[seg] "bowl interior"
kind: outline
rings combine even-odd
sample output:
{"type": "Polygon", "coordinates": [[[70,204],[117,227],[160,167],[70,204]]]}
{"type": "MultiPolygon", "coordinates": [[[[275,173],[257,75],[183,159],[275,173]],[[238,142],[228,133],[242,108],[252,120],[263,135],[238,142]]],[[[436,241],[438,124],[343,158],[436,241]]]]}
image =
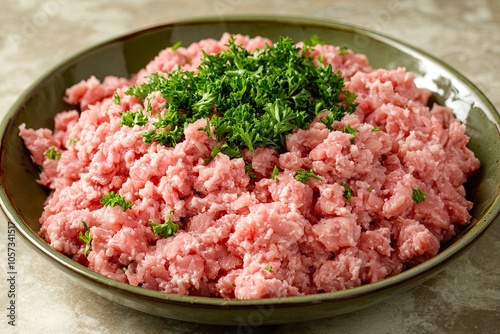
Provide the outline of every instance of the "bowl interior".
{"type": "MultiPolygon", "coordinates": [[[[372,66],[388,68],[404,67],[415,73],[418,86],[430,89],[433,93],[433,100],[453,108],[458,118],[467,124],[467,133],[470,137],[469,146],[481,161],[482,167],[467,184],[468,198],[474,202],[471,225],[448,243],[437,257],[400,275],[378,283],[344,292],[266,301],[290,305],[310,305],[333,300],[338,306],[323,310],[316,306],[307,317],[318,317],[347,312],[370,304],[359,297],[373,295],[372,301],[380,300],[372,293],[384,291],[388,297],[395,286],[410,287],[434,273],[450,259],[464,251],[491,223],[498,214],[500,207],[498,200],[500,173],[498,161],[500,154],[499,117],[493,107],[476,87],[454,70],[432,57],[398,41],[353,27],[334,23],[299,19],[238,17],[222,21],[218,19],[205,19],[162,26],[135,33],[104,43],[75,55],[50,71],[21,96],[1,123],[0,198],[2,207],[9,220],[13,221],[22,235],[28,239],[32,246],[75,277],[85,276],[85,283],[112,286],[107,296],[132,307],[141,308],[138,304],[155,298],[164,302],[209,304],[223,307],[243,305],[247,307],[257,303],[225,301],[218,299],[172,296],[140,289],[107,280],[52,250],[37,234],[40,227],[39,220],[48,191],[36,183],[39,171],[32,163],[30,156],[18,134],[18,126],[25,122],[29,128],[53,127],[53,117],[59,111],[73,109],[61,100],[66,88],[93,75],[100,79],[108,75],[129,77],[140,69],[162,49],[179,41],[186,45],[204,38],[219,38],[225,32],[267,36],[275,41],[281,36],[289,36],[296,41],[310,38],[314,34],[329,43],[347,47],[367,55],[372,66]],[[340,301],[358,297],[357,302],[346,305],[340,301]]],[[[277,307],[274,311],[274,322],[292,321],[286,311],[276,313],[277,307]]],[[[214,323],[213,314],[209,310],[193,321],[214,323]]],[[[177,317],[175,312],[164,313],[159,303],[155,314],[177,317]]],[[[97,293],[105,288],[94,287],[97,293]]],[[[235,316],[228,313],[219,317],[235,316]]]]}

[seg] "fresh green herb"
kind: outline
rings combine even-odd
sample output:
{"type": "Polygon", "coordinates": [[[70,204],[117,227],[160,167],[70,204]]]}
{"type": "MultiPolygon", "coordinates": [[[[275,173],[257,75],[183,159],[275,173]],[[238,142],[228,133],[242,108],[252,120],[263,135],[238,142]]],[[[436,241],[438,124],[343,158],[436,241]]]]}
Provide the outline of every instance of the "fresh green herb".
{"type": "Polygon", "coordinates": [[[345,127],[344,132],[348,134],[352,134],[353,136],[352,138],[351,136],[350,142],[353,143],[354,143],[354,135],[359,132],[359,130],[353,129],[349,124],[345,127]]]}
{"type": "Polygon", "coordinates": [[[162,224],[151,222],[149,222],[149,225],[152,226],[154,234],[159,235],[166,238],[166,237],[173,236],[175,235],[179,228],[179,225],[175,223],[169,218],[162,224]]]}
{"type": "Polygon", "coordinates": [[[273,170],[271,174],[271,179],[275,180],[278,184],[279,181],[278,174],[279,174],[279,170],[277,166],[274,166],[273,170]]]}
{"type": "MultiPolygon", "coordinates": [[[[155,128],[183,129],[186,123],[192,123],[201,118],[207,119],[207,126],[203,129],[210,136],[214,133],[217,141],[221,142],[220,151],[232,158],[241,157],[240,149],[247,148],[251,151],[259,147],[269,147],[279,150],[284,148],[286,135],[297,128],[305,128],[318,113],[329,110],[331,120],[340,120],[346,113],[356,110],[351,104],[350,94],[343,90],[345,80],[329,66],[315,66],[312,61],[313,57],[304,52],[311,48],[311,44],[320,42],[318,38],[313,36],[303,49],[297,47],[290,38],[282,38],[272,46],[267,46],[252,53],[235,43],[234,37],[230,39],[227,50],[213,55],[204,54],[201,64],[196,73],[178,68],[167,74],[153,73],[145,84],[130,87],[125,93],[143,99],[153,92],[159,91],[166,101],[165,111],[158,113],[158,120],[155,124],[155,128]]],[[[143,135],[144,142],[151,143],[156,140],[161,144],[171,145],[177,143],[181,136],[176,134],[175,140],[157,140],[165,136],[147,130],[143,135]]]]}
{"type": "Polygon", "coordinates": [[[325,45],[326,43],[324,40],[320,39],[318,35],[316,34],[315,34],[311,36],[309,40],[305,40],[304,43],[304,45],[309,46],[314,46],[319,44],[320,45],[325,45]]]}
{"type": "Polygon", "coordinates": [[[344,187],[344,190],[343,197],[350,201],[352,197],[352,190],[347,184],[342,182],[343,183],[339,183],[344,187]]]}
{"type": "Polygon", "coordinates": [[[168,131],[162,129],[158,132],[155,130],[145,131],[142,135],[143,141],[150,144],[155,141],[162,145],[172,147],[176,145],[181,139],[183,133],[182,129],[176,127],[168,131]]]}
{"type": "Polygon", "coordinates": [[[157,141],[160,144],[164,146],[170,146],[172,147],[176,145],[180,140],[183,133],[182,129],[178,128],[180,127],[174,127],[176,128],[169,130],[171,131],[165,131],[167,130],[163,129],[158,132],[153,136],[153,140],[157,141]]]}
{"type": "Polygon", "coordinates": [[[106,206],[120,206],[125,211],[133,206],[132,202],[126,200],[125,196],[121,196],[113,191],[112,191],[108,193],[103,195],[100,200],[100,203],[106,206]]]}
{"type": "Polygon", "coordinates": [[[375,127],[370,131],[374,132],[381,131],[381,128],[379,127],[375,127]]]}
{"type": "Polygon", "coordinates": [[[118,93],[119,92],[115,92],[112,98],[112,102],[117,105],[120,105],[121,101],[121,99],[118,93]]]}
{"type": "Polygon", "coordinates": [[[342,46],[339,51],[338,55],[341,56],[349,54],[349,50],[346,46],[342,46]]]}
{"type": "Polygon", "coordinates": [[[148,120],[147,116],[144,115],[142,111],[128,111],[121,113],[121,121],[120,126],[124,125],[129,127],[133,127],[135,125],[143,126],[147,124],[148,120]]]}
{"type": "Polygon", "coordinates": [[[315,174],[313,170],[314,169],[311,169],[308,171],[304,169],[298,169],[300,170],[296,170],[296,174],[295,179],[299,181],[304,183],[309,181],[312,178],[319,181],[322,181],[322,179],[315,174]]]}
{"type": "Polygon", "coordinates": [[[175,51],[176,50],[180,47],[182,46],[182,41],[179,41],[175,43],[171,46],[171,49],[175,51]]]}
{"type": "Polygon", "coordinates": [[[213,158],[217,156],[220,152],[221,150],[219,146],[215,145],[214,145],[211,152],[211,158],[213,158]]]}
{"type": "Polygon", "coordinates": [[[269,265],[265,267],[265,270],[269,272],[270,273],[272,273],[273,270],[271,265],[269,265]]]}
{"type": "Polygon", "coordinates": [[[257,177],[256,176],[252,171],[253,168],[251,163],[246,161],[245,162],[245,170],[246,174],[252,179],[257,177]]]}
{"type": "Polygon", "coordinates": [[[146,104],[146,112],[151,115],[152,113],[152,109],[151,98],[148,98],[146,104]]]}
{"type": "Polygon", "coordinates": [[[125,273],[127,271],[128,267],[129,266],[125,266],[121,268],[122,272],[125,273]]]}
{"type": "Polygon", "coordinates": [[[427,196],[426,195],[423,191],[419,189],[413,188],[412,194],[412,198],[415,203],[418,204],[422,202],[426,199],[427,196]]]}
{"type": "Polygon", "coordinates": [[[72,145],[76,143],[79,139],[77,138],[72,138],[71,140],[70,138],[69,145],[72,145]]]}
{"type": "Polygon", "coordinates": [[[147,131],[143,132],[141,136],[142,136],[144,142],[147,143],[151,144],[153,141],[153,139],[156,134],[156,130],[149,130],[151,131],[147,131]]]}
{"type": "Polygon", "coordinates": [[[345,127],[344,132],[349,134],[353,134],[353,135],[359,132],[359,130],[353,129],[349,124],[345,127]]]}
{"type": "Polygon", "coordinates": [[[50,159],[55,160],[59,160],[61,157],[61,153],[58,153],[55,147],[56,146],[52,146],[46,151],[45,151],[43,155],[50,159]]]}
{"type": "Polygon", "coordinates": [[[355,101],[357,97],[356,94],[351,91],[345,90],[344,89],[343,93],[345,100],[346,108],[346,112],[351,114],[354,113],[358,105],[355,101]]]}
{"type": "Polygon", "coordinates": [[[81,239],[85,244],[84,256],[87,256],[90,249],[92,240],[92,236],[90,234],[90,230],[88,226],[85,221],[82,221],[82,223],[85,229],[85,233],[84,235],[81,231],[79,234],[79,239],[81,239]]]}

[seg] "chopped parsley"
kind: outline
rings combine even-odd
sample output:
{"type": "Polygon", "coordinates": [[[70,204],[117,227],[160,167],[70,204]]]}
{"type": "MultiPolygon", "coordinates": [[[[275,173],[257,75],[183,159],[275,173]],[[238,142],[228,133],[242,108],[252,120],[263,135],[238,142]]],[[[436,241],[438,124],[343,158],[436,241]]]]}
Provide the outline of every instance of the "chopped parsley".
{"type": "Polygon", "coordinates": [[[279,180],[278,176],[279,174],[279,170],[277,166],[274,166],[273,170],[271,174],[271,179],[275,180],[278,184],[279,180]]]}
{"type": "Polygon", "coordinates": [[[173,236],[175,235],[179,228],[179,225],[175,223],[169,218],[162,224],[153,222],[149,222],[149,225],[152,226],[154,234],[159,235],[166,238],[166,237],[173,236]]]}
{"type": "Polygon", "coordinates": [[[79,234],[79,239],[81,239],[85,244],[84,256],[87,256],[91,246],[92,238],[90,234],[90,230],[88,226],[85,221],[82,221],[82,223],[85,229],[85,233],[84,235],[81,231],[79,234]]]}
{"type": "Polygon", "coordinates": [[[48,159],[55,160],[59,160],[61,157],[61,153],[58,153],[55,147],[56,146],[52,146],[46,151],[45,151],[43,155],[47,157],[48,159]]]}
{"type": "Polygon", "coordinates": [[[125,196],[121,196],[113,191],[112,191],[108,193],[103,195],[100,200],[100,203],[106,206],[118,206],[122,207],[123,211],[125,211],[133,206],[132,202],[126,200],[125,196]]]}
{"type": "Polygon", "coordinates": [[[350,53],[348,48],[345,46],[344,46],[340,47],[340,49],[338,55],[341,56],[346,55],[350,53]]]}
{"type": "Polygon", "coordinates": [[[427,196],[426,195],[423,191],[419,189],[413,188],[412,193],[412,198],[415,203],[418,204],[422,202],[426,199],[427,196]]]}
{"type": "Polygon", "coordinates": [[[355,134],[359,132],[359,130],[353,129],[349,124],[345,127],[344,132],[346,133],[355,135],[355,134]]]}
{"type": "Polygon", "coordinates": [[[374,132],[381,131],[381,128],[379,127],[375,127],[370,131],[374,132]]]}
{"type": "Polygon", "coordinates": [[[256,176],[252,171],[253,168],[251,163],[250,163],[246,161],[245,162],[245,170],[246,174],[252,179],[257,177],[256,176]]]}
{"type": "Polygon", "coordinates": [[[175,51],[176,50],[180,47],[182,46],[182,41],[178,41],[172,45],[171,48],[171,49],[175,51]]]}
{"type": "Polygon", "coordinates": [[[118,93],[119,92],[115,92],[112,98],[112,102],[117,105],[120,105],[121,101],[121,99],[118,93]]]}
{"type": "Polygon", "coordinates": [[[304,43],[304,45],[309,46],[321,45],[325,45],[326,43],[325,41],[320,38],[319,37],[319,36],[315,34],[311,36],[309,40],[305,40],[304,43]]]}
{"type": "Polygon", "coordinates": [[[350,142],[353,143],[354,143],[354,136],[355,134],[359,132],[359,130],[353,129],[349,124],[345,127],[344,132],[344,133],[351,134],[353,135],[353,137],[351,137],[350,142]]]}
{"type": "Polygon", "coordinates": [[[273,269],[271,265],[269,265],[265,267],[265,270],[269,272],[270,273],[272,273],[273,269]]]}
{"type": "Polygon", "coordinates": [[[339,183],[344,187],[344,190],[343,197],[350,201],[352,197],[352,190],[347,184],[342,182],[343,183],[339,183]]]}
{"type": "Polygon", "coordinates": [[[79,139],[77,138],[72,138],[71,140],[70,138],[69,145],[72,145],[76,143],[79,139]]]}
{"type": "Polygon", "coordinates": [[[315,174],[313,170],[314,169],[311,169],[308,171],[304,169],[298,169],[300,170],[296,170],[296,174],[295,179],[299,181],[304,183],[309,181],[312,178],[319,181],[322,181],[322,179],[315,174]]]}
{"type": "MultiPolygon", "coordinates": [[[[204,54],[201,63],[196,73],[178,68],[167,74],[152,73],[146,83],[132,86],[124,93],[144,99],[150,94],[158,91],[166,101],[165,110],[158,113],[158,122],[154,123],[156,130],[143,132],[143,142],[150,143],[156,141],[162,145],[173,146],[181,140],[183,130],[186,125],[204,117],[210,123],[203,129],[210,138],[215,133],[216,140],[223,143],[219,148],[221,152],[232,158],[241,157],[241,149],[247,148],[252,151],[259,147],[268,147],[280,150],[284,149],[286,135],[297,128],[305,129],[316,115],[324,111],[329,111],[329,117],[332,121],[339,120],[347,113],[353,112],[355,95],[344,90],[344,79],[328,65],[315,66],[306,51],[312,48],[312,44],[321,42],[315,36],[301,49],[291,39],[283,37],[276,43],[250,53],[231,38],[226,50],[218,54],[204,54]]],[[[133,124],[137,124],[133,116],[133,124]]]]}
{"type": "Polygon", "coordinates": [[[120,118],[121,116],[121,121],[120,126],[124,126],[132,127],[136,125],[142,126],[147,124],[148,120],[147,116],[144,115],[142,111],[126,111],[122,113],[121,112],[120,118]]]}

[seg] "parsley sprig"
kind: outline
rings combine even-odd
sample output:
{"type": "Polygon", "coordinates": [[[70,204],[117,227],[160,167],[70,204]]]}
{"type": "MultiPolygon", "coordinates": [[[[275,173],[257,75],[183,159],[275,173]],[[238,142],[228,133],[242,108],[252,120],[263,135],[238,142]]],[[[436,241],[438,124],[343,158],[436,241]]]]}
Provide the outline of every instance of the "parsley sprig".
{"type": "Polygon", "coordinates": [[[179,228],[179,225],[174,222],[169,218],[162,224],[153,222],[149,222],[149,225],[152,226],[153,231],[155,235],[159,235],[166,238],[167,237],[175,235],[179,228]]]}
{"type": "Polygon", "coordinates": [[[350,201],[352,197],[352,190],[346,183],[342,182],[340,183],[344,188],[343,197],[350,201]]]}
{"type": "Polygon", "coordinates": [[[422,202],[426,199],[427,196],[426,195],[422,190],[415,188],[413,188],[412,191],[412,198],[415,203],[418,204],[422,202]]]}
{"type": "Polygon", "coordinates": [[[125,196],[121,196],[113,191],[112,191],[108,193],[103,195],[100,200],[100,203],[106,206],[118,206],[122,207],[123,211],[125,211],[133,206],[132,202],[126,200],[125,196]]]}
{"type": "Polygon", "coordinates": [[[144,115],[142,111],[126,111],[121,113],[121,121],[120,126],[124,126],[132,127],[136,125],[142,126],[147,124],[148,122],[148,117],[144,115]]]}
{"type": "Polygon", "coordinates": [[[312,178],[319,181],[322,181],[322,179],[314,173],[313,169],[311,169],[308,171],[304,169],[298,169],[300,170],[296,170],[296,174],[295,179],[299,181],[304,183],[309,181],[312,178]]]}
{"type": "Polygon", "coordinates": [[[58,153],[55,147],[56,146],[51,146],[50,148],[46,150],[43,154],[45,156],[49,159],[55,160],[59,160],[61,157],[61,153],[58,153]]]}
{"type": "Polygon", "coordinates": [[[92,240],[92,236],[90,234],[90,229],[86,223],[85,221],[82,221],[85,231],[85,235],[81,232],[79,232],[79,239],[81,239],[85,244],[84,256],[87,256],[90,249],[92,240]]]}
{"type": "MultiPolygon", "coordinates": [[[[166,101],[165,111],[159,114],[159,120],[155,124],[155,129],[144,133],[143,138],[146,143],[156,141],[163,145],[172,146],[180,141],[185,124],[204,118],[213,126],[216,139],[223,143],[219,148],[221,152],[233,158],[241,156],[240,148],[247,148],[252,151],[259,147],[270,147],[280,150],[284,148],[286,135],[296,128],[305,128],[317,114],[326,110],[330,111],[327,122],[339,120],[348,112],[353,112],[355,107],[353,94],[343,90],[345,80],[329,66],[315,66],[307,53],[313,43],[306,43],[303,49],[296,46],[291,39],[282,37],[278,42],[252,53],[235,43],[234,37],[230,39],[227,50],[213,55],[204,54],[197,74],[178,68],[167,74],[153,73],[145,84],[130,87],[125,93],[143,99],[153,92],[159,91],[166,101]]],[[[210,137],[212,131],[208,125],[205,130],[210,137]]]]}

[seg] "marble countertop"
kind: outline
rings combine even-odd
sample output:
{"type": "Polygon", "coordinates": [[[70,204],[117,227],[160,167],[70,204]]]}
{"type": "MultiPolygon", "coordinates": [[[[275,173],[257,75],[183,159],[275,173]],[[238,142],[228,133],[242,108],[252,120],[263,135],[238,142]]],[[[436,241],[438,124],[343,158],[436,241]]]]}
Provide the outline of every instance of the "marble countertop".
{"type": "MultiPolygon", "coordinates": [[[[499,110],[500,102],[500,1],[494,0],[387,0],[301,0],[297,1],[277,0],[221,0],[199,1],[189,0],[147,1],[116,0],[94,1],[42,0],[2,0],[0,6],[0,118],[30,84],[63,59],[91,45],[135,30],[185,18],[249,13],[312,17],[349,23],[381,32],[405,41],[443,60],[464,74],[484,92],[499,110]]],[[[0,219],[0,284],[1,302],[0,333],[197,333],[358,333],[499,333],[500,313],[500,223],[494,224],[472,249],[435,277],[413,289],[370,308],[330,319],[269,327],[243,328],[209,326],[193,324],[151,316],[111,302],[89,292],[46,263],[18,235],[16,242],[18,275],[16,285],[18,295],[16,328],[7,325],[7,259],[7,223],[3,215],[0,219]]]]}

